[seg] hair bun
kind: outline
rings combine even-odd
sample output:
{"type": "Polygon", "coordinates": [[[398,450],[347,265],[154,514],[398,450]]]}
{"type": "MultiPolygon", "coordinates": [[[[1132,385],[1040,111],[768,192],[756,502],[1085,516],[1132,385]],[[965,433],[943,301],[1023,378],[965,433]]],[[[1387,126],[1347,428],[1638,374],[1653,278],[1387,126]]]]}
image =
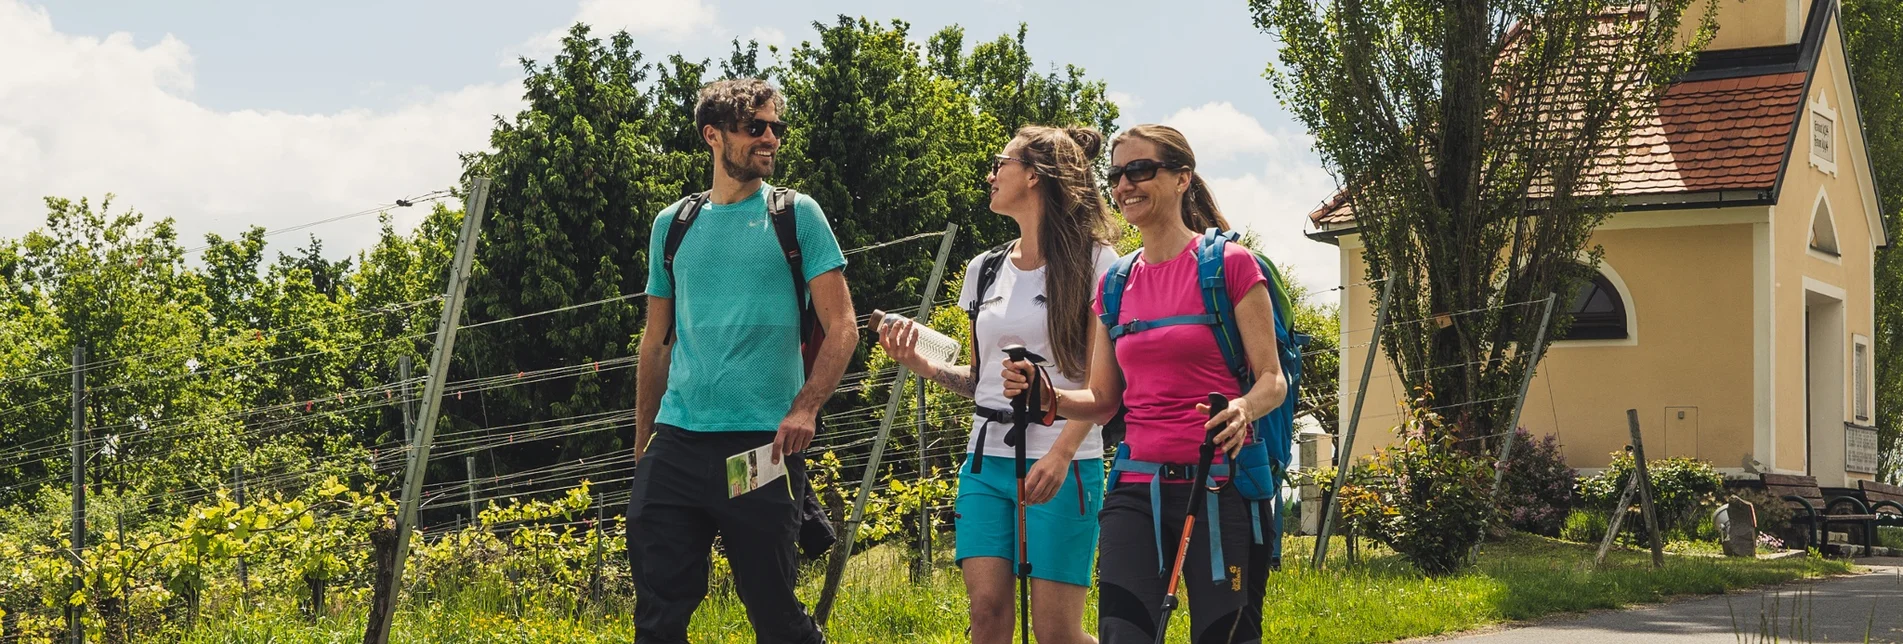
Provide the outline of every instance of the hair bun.
{"type": "Polygon", "coordinates": [[[1070,127],[1064,129],[1065,134],[1079,146],[1087,160],[1095,160],[1101,152],[1104,137],[1098,130],[1088,127],[1070,127]]]}

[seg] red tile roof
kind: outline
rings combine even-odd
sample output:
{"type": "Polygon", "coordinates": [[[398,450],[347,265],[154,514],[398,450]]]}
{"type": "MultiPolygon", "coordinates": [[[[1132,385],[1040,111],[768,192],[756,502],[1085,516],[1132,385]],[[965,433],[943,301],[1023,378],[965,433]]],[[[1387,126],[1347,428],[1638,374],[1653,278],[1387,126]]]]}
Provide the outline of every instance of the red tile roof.
{"type": "MultiPolygon", "coordinates": [[[[1789,147],[1791,131],[1801,111],[1806,73],[1792,72],[1720,79],[1679,82],[1669,87],[1654,111],[1641,122],[1624,148],[1622,168],[1609,157],[1600,165],[1612,173],[1613,193],[1624,196],[1653,195],[1731,190],[1773,190],[1789,147]]],[[[1341,193],[1310,214],[1310,221],[1319,226],[1353,223],[1354,214],[1341,193]]]]}

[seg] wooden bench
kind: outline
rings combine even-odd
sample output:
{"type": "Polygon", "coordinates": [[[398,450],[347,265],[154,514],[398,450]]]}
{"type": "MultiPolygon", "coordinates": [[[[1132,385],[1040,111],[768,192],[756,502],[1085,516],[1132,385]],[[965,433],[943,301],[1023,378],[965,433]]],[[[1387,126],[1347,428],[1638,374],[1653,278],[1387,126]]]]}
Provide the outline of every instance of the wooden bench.
{"type": "Polygon", "coordinates": [[[1877,524],[1882,518],[1872,512],[1864,500],[1852,495],[1839,495],[1827,499],[1813,476],[1774,474],[1767,473],[1760,475],[1766,492],[1786,501],[1795,512],[1790,522],[1795,526],[1804,526],[1808,536],[1806,547],[1816,546],[1820,553],[1825,551],[1827,527],[1831,525],[1841,524],[1861,527],[1866,547],[1874,545],[1877,524]]]}
{"type": "Polygon", "coordinates": [[[1872,511],[1882,514],[1884,509],[1888,509],[1893,516],[1903,517],[1903,487],[1870,481],[1858,481],[1862,499],[1872,511]]]}
{"type": "Polygon", "coordinates": [[[1858,495],[1870,513],[1876,516],[1870,527],[1870,532],[1867,537],[1870,544],[1874,546],[1879,543],[1875,531],[1877,526],[1903,526],[1903,487],[1871,481],[1858,481],[1858,495]]]}

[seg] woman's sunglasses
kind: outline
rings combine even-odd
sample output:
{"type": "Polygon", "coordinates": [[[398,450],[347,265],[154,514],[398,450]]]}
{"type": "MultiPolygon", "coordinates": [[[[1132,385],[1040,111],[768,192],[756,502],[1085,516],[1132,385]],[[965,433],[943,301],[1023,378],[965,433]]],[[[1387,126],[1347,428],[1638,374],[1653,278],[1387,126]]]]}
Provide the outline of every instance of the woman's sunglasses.
{"type": "Polygon", "coordinates": [[[997,173],[1007,161],[1015,161],[1023,164],[1028,168],[1036,169],[1029,161],[1001,154],[995,154],[991,168],[992,173],[997,173]]]}
{"type": "Polygon", "coordinates": [[[1139,159],[1120,166],[1110,166],[1107,177],[1109,186],[1116,186],[1121,178],[1128,177],[1132,183],[1139,183],[1153,179],[1160,168],[1178,169],[1186,166],[1180,163],[1162,162],[1150,159],[1139,159]]]}
{"type": "Polygon", "coordinates": [[[745,131],[750,137],[760,137],[770,128],[777,138],[785,138],[788,127],[787,123],[780,121],[768,121],[756,118],[742,125],[745,131]]]}

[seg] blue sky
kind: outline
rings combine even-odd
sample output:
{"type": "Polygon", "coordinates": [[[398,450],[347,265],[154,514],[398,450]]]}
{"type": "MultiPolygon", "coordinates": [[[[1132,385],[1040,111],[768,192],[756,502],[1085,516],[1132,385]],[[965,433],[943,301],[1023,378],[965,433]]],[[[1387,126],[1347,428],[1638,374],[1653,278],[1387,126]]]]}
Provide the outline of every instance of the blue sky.
{"type": "MultiPolygon", "coordinates": [[[[1029,26],[1028,48],[1041,64],[1076,64],[1106,83],[1124,111],[1119,126],[1161,121],[1185,129],[1221,205],[1235,223],[1263,235],[1266,251],[1313,286],[1333,285],[1338,273],[1334,248],[1302,238],[1304,215],[1333,189],[1333,181],[1320,169],[1302,129],[1279,104],[1263,71],[1274,55],[1273,41],[1254,27],[1245,0],[1160,2],[992,0],[965,2],[767,2],[752,0],[588,0],[541,3],[474,1],[282,3],[234,2],[160,3],[123,1],[51,2],[0,0],[0,57],[23,62],[0,71],[0,236],[15,237],[42,222],[42,196],[93,197],[115,192],[118,204],[178,220],[187,237],[239,231],[247,225],[284,226],[333,216],[444,187],[458,174],[457,153],[483,148],[493,115],[512,115],[521,105],[517,56],[545,59],[554,37],[578,20],[594,25],[599,35],[626,28],[652,58],[678,52],[695,59],[721,57],[736,37],[789,48],[813,36],[812,22],[832,23],[837,15],[906,21],[919,41],[949,23],[965,27],[968,45],[1029,26]]],[[[334,255],[353,251],[374,240],[374,220],[359,219],[314,229],[334,255]]],[[[412,224],[419,213],[395,211],[399,226],[412,224]]]]}

